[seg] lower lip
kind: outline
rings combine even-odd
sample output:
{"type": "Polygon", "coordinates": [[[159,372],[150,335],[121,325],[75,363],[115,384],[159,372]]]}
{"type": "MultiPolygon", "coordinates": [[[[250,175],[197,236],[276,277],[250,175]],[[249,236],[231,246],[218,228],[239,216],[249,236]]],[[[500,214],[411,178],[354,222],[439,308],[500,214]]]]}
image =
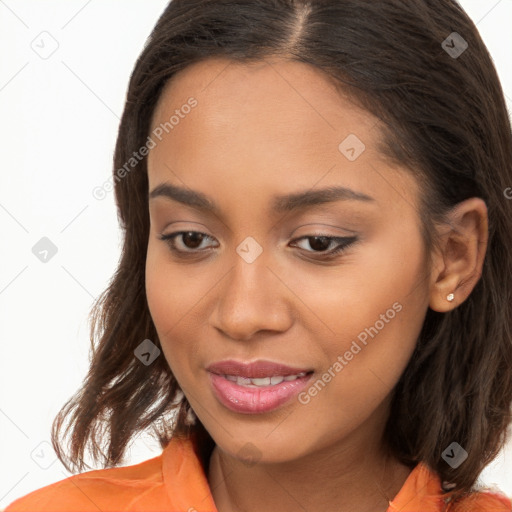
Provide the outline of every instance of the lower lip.
{"type": "Polygon", "coordinates": [[[308,374],[292,381],[284,381],[279,384],[259,387],[250,387],[238,385],[220,375],[209,373],[213,389],[219,401],[230,410],[241,413],[254,414],[267,412],[276,409],[296,395],[304,388],[310,379],[312,374],[308,374]]]}

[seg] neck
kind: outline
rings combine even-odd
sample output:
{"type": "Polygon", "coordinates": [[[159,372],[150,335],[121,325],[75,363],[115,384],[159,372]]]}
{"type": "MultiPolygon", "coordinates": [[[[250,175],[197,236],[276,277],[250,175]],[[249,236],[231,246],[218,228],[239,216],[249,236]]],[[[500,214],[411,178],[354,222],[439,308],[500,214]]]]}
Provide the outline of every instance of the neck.
{"type": "Polygon", "coordinates": [[[266,463],[262,461],[250,466],[215,446],[209,462],[208,478],[213,498],[219,512],[256,512],[264,511],[296,512],[298,508],[311,512],[333,510],[340,512],[386,512],[390,501],[394,499],[412,470],[390,457],[374,442],[369,444],[367,437],[359,435],[359,443],[354,445],[355,439],[324,447],[299,459],[276,463],[266,463]]]}

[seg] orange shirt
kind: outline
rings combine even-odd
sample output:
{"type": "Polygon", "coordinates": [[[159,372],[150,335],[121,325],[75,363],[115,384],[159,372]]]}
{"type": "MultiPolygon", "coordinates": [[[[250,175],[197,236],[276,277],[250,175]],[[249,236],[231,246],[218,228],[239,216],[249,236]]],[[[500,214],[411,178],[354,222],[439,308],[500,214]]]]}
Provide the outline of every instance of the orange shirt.
{"type": "MultiPolygon", "coordinates": [[[[97,512],[130,511],[217,512],[203,468],[194,448],[194,440],[173,438],[159,456],[131,466],[94,470],[71,476],[34,491],[16,500],[6,507],[4,512],[63,512],[86,511],[97,512]]],[[[411,472],[400,491],[389,504],[388,512],[442,512],[445,505],[442,497],[439,477],[433,473],[421,462],[411,472]]],[[[512,512],[512,503],[505,495],[489,492],[479,492],[473,500],[468,499],[457,507],[455,512],[512,512]]]]}

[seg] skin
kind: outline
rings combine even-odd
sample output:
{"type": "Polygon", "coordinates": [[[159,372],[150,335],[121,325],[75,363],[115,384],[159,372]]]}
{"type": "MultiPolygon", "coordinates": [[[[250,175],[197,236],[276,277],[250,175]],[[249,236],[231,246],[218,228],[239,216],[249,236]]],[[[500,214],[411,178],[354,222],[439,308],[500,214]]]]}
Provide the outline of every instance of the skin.
{"type": "Polygon", "coordinates": [[[445,313],[465,300],[480,277],[487,241],[487,210],[484,202],[476,197],[459,204],[446,224],[439,227],[442,247],[432,253],[433,264],[429,273],[417,208],[421,191],[409,171],[389,162],[377,151],[381,132],[376,118],[339,93],[321,72],[305,64],[275,58],[244,65],[223,59],[210,59],[182,69],[164,89],[154,113],[152,129],[165,122],[193,96],[199,102],[148,154],[149,191],[165,182],[201,192],[219,205],[220,215],[211,214],[162,196],[149,200],[151,227],[147,251],[146,284],[148,303],[165,356],[191,406],[216,443],[206,474],[219,512],[294,511],[385,511],[412,471],[386,455],[381,437],[388,416],[391,394],[411,356],[428,308],[445,313]],[[325,373],[365,328],[372,326],[397,302],[403,307],[324,388],[305,405],[294,398],[276,410],[255,415],[232,412],[219,403],[212,390],[206,366],[227,358],[245,361],[264,359],[314,370],[313,383],[325,373]],[[286,214],[273,214],[270,209],[272,196],[331,186],[344,186],[373,197],[374,202],[336,201],[286,214]],[[336,247],[336,242],[319,248],[310,237],[317,235],[346,237],[357,235],[358,241],[330,261],[322,263],[321,255],[336,247]],[[179,258],[159,236],[180,231],[196,231],[209,236],[201,239],[176,238],[178,249],[197,252],[191,258],[179,258]],[[349,161],[337,147],[351,132],[364,142],[366,149],[355,161],[349,161]],[[252,236],[264,251],[251,263],[246,262],[235,250],[247,236],[252,236]],[[256,463],[243,459],[251,445],[256,463]],[[453,291],[456,300],[449,302],[445,297],[453,291]]]}

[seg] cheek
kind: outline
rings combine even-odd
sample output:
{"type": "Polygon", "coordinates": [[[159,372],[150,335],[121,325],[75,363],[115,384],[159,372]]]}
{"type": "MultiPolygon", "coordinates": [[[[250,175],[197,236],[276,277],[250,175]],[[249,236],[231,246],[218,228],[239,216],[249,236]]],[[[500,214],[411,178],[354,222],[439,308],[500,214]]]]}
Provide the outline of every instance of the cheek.
{"type": "Polygon", "coordinates": [[[193,265],[181,265],[171,261],[171,257],[165,243],[157,241],[149,243],[148,248],[145,273],[146,293],[149,310],[161,343],[163,354],[179,381],[181,375],[190,365],[188,359],[197,353],[197,342],[205,336],[199,332],[205,317],[201,312],[202,300],[214,284],[207,280],[208,276],[197,270],[192,270],[193,265]]]}
{"type": "Polygon", "coordinates": [[[418,331],[428,304],[428,280],[425,275],[423,244],[415,226],[409,226],[386,231],[362,243],[361,247],[341,258],[339,264],[330,268],[322,268],[304,265],[298,273],[296,268],[279,268],[280,277],[300,300],[297,303],[302,324],[310,330],[344,342],[331,344],[330,352],[342,350],[344,346],[359,335],[371,339],[367,331],[377,323],[377,330],[383,333],[393,331],[399,344],[401,332],[407,339],[418,331]]]}
{"type": "Polygon", "coordinates": [[[367,419],[390,394],[402,375],[412,355],[421,326],[423,318],[408,302],[401,300],[390,303],[376,300],[371,305],[367,304],[363,314],[357,316],[344,313],[338,321],[339,330],[344,332],[327,343],[323,341],[327,359],[321,373],[300,398],[302,403],[309,403],[315,417],[329,418],[327,430],[335,432],[344,425],[355,425],[367,419]]]}
{"type": "Polygon", "coordinates": [[[402,374],[412,354],[426,314],[428,303],[428,281],[425,277],[423,245],[417,232],[412,227],[408,232],[402,231],[395,237],[384,236],[361,251],[353,265],[347,265],[347,271],[332,276],[324,295],[317,292],[318,300],[316,304],[324,323],[329,326],[331,341],[323,344],[331,367],[341,355],[342,361],[332,372],[343,377],[335,379],[341,387],[335,385],[331,388],[344,389],[349,396],[361,396],[361,389],[373,389],[377,393],[390,391],[402,374]]]}
{"type": "Polygon", "coordinates": [[[157,242],[149,242],[146,263],[145,275],[146,295],[150,312],[158,332],[161,333],[162,329],[167,328],[171,325],[173,320],[170,312],[174,311],[173,305],[176,295],[172,291],[176,284],[171,282],[172,278],[168,269],[164,263],[158,247],[156,247],[157,242]]]}
{"type": "Polygon", "coordinates": [[[160,341],[164,355],[169,365],[171,366],[171,355],[175,358],[180,358],[180,348],[174,343],[171,351],[169,345],[169,340],[177,340],[176,331],[179,326],[179,320],[183,315],[181,310],[184,305],[181,289],[180,276],[165,259],[162,249],[156,245],[160,242],[149,243],[147,257],[145,274],[147,300],[150,313],[160,341]]]}
{"type": "Polygon", "coordinates": [[[191,266],[177,264],[171,260],[171,256],[165,242],[157,240],[149,242],[145,269],[146,291],[148,304],[153,320],[158,331],[164,333],[169,333],[169,330],[174,328],[180,319],[190,314],[198,300],[205,292],[205,284],[198,279],[197,270],[193,276],[191,272],[191,266]]]}

